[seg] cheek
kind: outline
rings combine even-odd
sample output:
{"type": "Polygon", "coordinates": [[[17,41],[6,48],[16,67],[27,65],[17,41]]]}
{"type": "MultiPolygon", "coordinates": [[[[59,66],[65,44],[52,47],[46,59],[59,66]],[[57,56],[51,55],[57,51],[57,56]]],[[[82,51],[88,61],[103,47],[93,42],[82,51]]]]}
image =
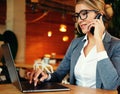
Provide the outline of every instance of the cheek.
{"type": "Polygon", "coordinates": [[[87,20],[91,20],[95,19],[96,16],[94,14],[92,15],[88,15],[88,16],[87,20]]]}
{"type": "Polygon", "coordinates": [[[88,22],[84,22],[86,23],[80,27],[83,33],[86,34],[88,31],[89,33],[89,25],[90,21],[86,21],[88,22]]]}
{"type": "Polygon", "coordinates": [[[81,28],[82,31],[85,35],[88,31],[88,27],[86,26],[82,27],[81,28]]]}

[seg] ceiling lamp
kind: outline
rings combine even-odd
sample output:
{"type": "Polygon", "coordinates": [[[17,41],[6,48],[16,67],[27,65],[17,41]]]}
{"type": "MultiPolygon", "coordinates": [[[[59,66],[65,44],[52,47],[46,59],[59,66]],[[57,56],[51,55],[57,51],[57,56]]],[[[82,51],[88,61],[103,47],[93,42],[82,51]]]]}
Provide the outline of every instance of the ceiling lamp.
{"type": "Polygon", "coordinates": [[[68,36],[63,36],[62,40],[64,41],[62,42],[66,42],[70,39],[69,38],[68,36]]]}
{"type": "Polygon", "coordinates": [[[65,22],[66,16],[65,18],[65,13],[63,11],[62,16],[61,18],[62,22],[60,25],[59,31],[62,32],[66,32],[67,30],[67,25],[66,27],[65,22]]]}
{"type": "Polygon", "coordinates": [[[52,35],[52,31],[48,31],[48,37],[51,37],[52,35]]]}
{"type": "Polygon", "coordinates": [[[67,30],[67,26],[65,24],[61,24],[59,30],[61,32],[66,32],[67,30]]]}
{"type": "Polygon", "coordinates": [[[40,1],[38,0],[31,0],[32,3],[38,3],[40,1]]]}

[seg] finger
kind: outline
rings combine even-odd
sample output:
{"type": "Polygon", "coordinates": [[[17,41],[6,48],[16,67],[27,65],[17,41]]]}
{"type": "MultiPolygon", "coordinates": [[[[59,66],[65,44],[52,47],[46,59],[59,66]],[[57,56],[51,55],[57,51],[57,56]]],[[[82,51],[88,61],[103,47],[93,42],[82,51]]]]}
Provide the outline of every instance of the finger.
{"type": "Polygon", "coordinates": [[[29,76],[30,80],[30,82],[31,84],[34,77],[35,71],[36,70],[33,70],[30,74],[30,78],[29,76]]]}
{"type": "Polygon", "coordinates": [[[42,76],[39,80],[42,82],[46,79],[48,78],[48,74],[43,72],[42,73],[41,72],[42,76]]]}
{"type": "Polygon", "coordinates": [[[100,22],[103,24],[104,24],[103,17],[102,15],[100,18],[100,22]]]}
{"type": "Polygon", "coordinates": [[[38,82],[38,79],[34,80],[34,86],[36,86],[38,82]]]}
{"type": "Polygon", "coordinates": [[[38,79],[39,75],[43,72],[42,71],[41,69],[37,69],[34,75],[34,80],[38,79]]]}
{"type": "Polygon", "coordinates": [[[25,79],[30,79],[30,76],[31,72],[27,72],[25,77],[27,78],[25,79]]]}
{"type": "Polygon", "coordinates": [[[103,22],[103,16],[100,16],[100,21],[103,22]]]}
{"type": "Polygon", "coordinates": [[[96,23],[100,23],[100,19],[95,19],[94,21],[95,25],[96,23]]]}
{"type": "Polygon", "coordinates": [[[92,27],[95,27],[95,25],[93,21],[92,23],[88,24],[88,31],[90,31],[92,27]]]}

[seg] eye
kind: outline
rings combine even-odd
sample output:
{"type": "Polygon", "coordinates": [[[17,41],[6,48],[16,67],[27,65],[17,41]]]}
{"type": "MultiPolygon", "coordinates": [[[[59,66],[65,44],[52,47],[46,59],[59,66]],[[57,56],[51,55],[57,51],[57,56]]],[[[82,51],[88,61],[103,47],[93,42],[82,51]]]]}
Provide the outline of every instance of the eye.
{"type": "Polygon", "coordinates": [[[83,10],[80,12],[81,13],[79,14],[84,16],[88,14],[88,11],[87,10],[83,10]]]}
{"type": "Polygon", "coordinates": [[[78,17],[79,15],[79,13],[75,13],[74,16],[74,17],[78,17]]]}
{"type": "Polygon", "coordinates": [[[79,13],[75,13],[73,16],[73,20],[76,21],[77,21],[78,17],[80,16],[79,13]]]}

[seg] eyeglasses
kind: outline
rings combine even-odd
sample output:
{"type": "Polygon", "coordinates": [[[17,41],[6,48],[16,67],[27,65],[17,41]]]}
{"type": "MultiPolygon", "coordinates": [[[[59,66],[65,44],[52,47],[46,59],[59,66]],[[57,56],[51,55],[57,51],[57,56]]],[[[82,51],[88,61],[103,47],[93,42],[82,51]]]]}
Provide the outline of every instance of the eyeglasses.
{"type": "Polygon", "coordinates": [[[88,16],[89,11],[90,12],[94,12],[97,13],[99,11],[97,10],[82,10],[78,13],[75,13],[74,16],[74,21],[78,21],[78,19],[85,20],[88,16]]]}

